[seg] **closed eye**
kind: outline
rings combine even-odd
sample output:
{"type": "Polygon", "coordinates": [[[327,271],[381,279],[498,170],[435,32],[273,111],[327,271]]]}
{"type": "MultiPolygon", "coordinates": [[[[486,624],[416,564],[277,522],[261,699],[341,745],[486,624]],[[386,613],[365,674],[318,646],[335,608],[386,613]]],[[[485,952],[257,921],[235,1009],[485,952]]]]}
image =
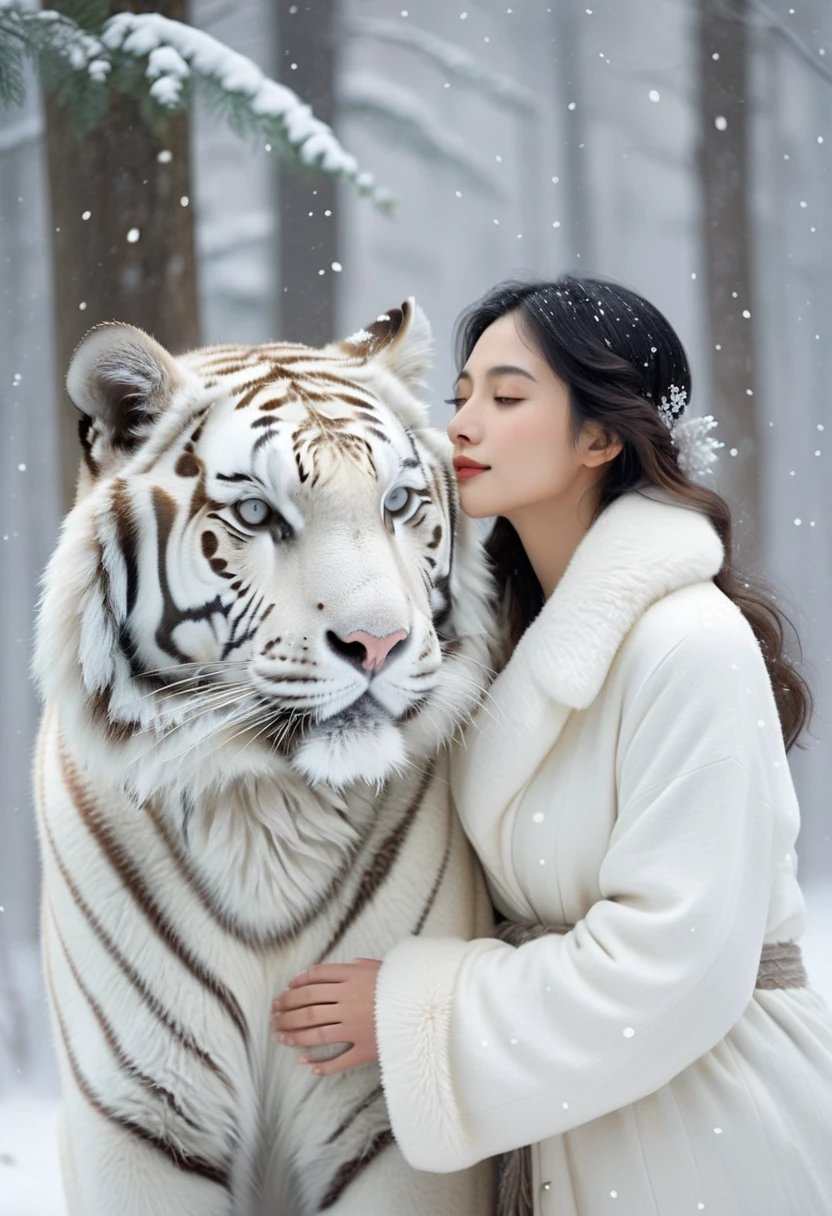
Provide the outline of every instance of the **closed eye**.
{"type": "MultiPolygon", "coordinates": [[[[467,402],[468,398],[457,397],[453,397],[449,399],[445,399],[445,404],[452,405],[457,412],[467,402]]],[[[494,401],[499,404],[504,405],[508,405],[515,404],[524,400],[523,398],[495,396],[494,401]]]]}

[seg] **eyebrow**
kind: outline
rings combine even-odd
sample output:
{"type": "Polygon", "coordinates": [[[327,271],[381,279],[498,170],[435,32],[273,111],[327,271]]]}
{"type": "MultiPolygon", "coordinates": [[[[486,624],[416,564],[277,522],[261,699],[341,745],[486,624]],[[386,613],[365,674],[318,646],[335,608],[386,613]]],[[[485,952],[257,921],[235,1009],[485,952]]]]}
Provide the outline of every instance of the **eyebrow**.
{"type": "MultiPolygon", "coordinates": [[[[489,369],[485,374],[485,379],[493,379],[505,375],[519,375],[529,379],[536,383],[536,379],[526,370],[518,366],[512,365],[498,365],[489,369]]],[[[473,378],[470,373],[463,369],[459,374],[456,381],[464,379],[472,382],[473,378]]]]}

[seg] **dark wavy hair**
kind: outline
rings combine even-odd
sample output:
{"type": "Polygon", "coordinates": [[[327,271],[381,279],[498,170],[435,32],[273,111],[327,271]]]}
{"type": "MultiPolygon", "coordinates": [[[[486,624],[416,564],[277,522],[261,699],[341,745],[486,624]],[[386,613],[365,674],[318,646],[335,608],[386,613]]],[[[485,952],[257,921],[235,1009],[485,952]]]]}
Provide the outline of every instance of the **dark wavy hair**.
{"type": "MultiPolygon", "coordinates": [[[[740,608],[758,640],[770,677],[786,747],[790,748],[800,737],[812,714],[812,694],[806,681],[785,655],[786,626],[797,637],[792,624],[774,604],[772,596],[735,570],[732,563],[732,527],[729,505],[714,491],[691,480],[679,466],[676,449],[657,409],[662,397],[669,398],[671,384],[691,396],[691,372],[681,340],[661,312],[639,295],[610,281],[564,276],[553,282],[509,281],[499,284],[463,313],[457,324],[456,349],[459,370],[464,366],[481,334],[505,314],[515,314],[535,350],[570,390],[572,431],[576,441],[585,422],[593,420],[624,446],[611,463],[599,487],[598,514],[622,494],[646,483],[659,488],[681,504],[704,514],[713,524],[724,546],[724,564],[713,580],[717,587],[740,608]]],[[[515,529],[505,518],[498,517],[486,543],[505,608],[510,642],[514,646],[543,605],[543,592],[515,529]]]]}

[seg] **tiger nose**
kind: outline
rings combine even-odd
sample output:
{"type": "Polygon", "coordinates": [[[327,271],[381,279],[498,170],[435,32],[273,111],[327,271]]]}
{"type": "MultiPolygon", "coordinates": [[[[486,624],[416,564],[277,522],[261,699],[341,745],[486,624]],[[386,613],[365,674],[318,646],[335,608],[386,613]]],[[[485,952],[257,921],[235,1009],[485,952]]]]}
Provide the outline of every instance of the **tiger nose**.
{"type": "Polygon", "coordinates": [[[357,630],[346,637],[340,639],[345,645],[356,644],[364,648],[364,657],[361,662],[361,667],[368,671],[379,671],[392,649],[400,642],[405,640],[409,633],[405,630],[398,630],[383,637],[377,637],[367,632],[357,630]]]}

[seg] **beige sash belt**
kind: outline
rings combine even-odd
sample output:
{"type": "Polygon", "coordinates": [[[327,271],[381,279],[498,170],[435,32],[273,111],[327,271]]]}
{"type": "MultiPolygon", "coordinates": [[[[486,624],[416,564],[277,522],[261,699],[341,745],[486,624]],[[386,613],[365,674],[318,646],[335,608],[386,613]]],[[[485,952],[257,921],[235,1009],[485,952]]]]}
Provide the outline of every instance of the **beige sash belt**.
{"type": "Polygon", "coordinates": [[[808,978],[803,964],[801,948],[797,942],[769,943],[763,946],[755,988],[760,989],[774,989],[803,988],[808,986],[808,978]]]}
{"type": "MultiPolygon", "coordinates": [[[[497,1177],[495,1216],[533,1216],[532,1169],[531,1152],[529,1146],[513,1150],[496,1157],[497,1177]]],[[[799,944],[794,942],[763,944],[755,988],[769,990],[807,987],[808,983],[799,944]]],[[[570,931],[567,925],[556,930],[542,925],[523,924],[507,921],[498,925],[495,932],[498,938],[514,946],[519,946],[551,932],[564,933],[570,931]]]]}

